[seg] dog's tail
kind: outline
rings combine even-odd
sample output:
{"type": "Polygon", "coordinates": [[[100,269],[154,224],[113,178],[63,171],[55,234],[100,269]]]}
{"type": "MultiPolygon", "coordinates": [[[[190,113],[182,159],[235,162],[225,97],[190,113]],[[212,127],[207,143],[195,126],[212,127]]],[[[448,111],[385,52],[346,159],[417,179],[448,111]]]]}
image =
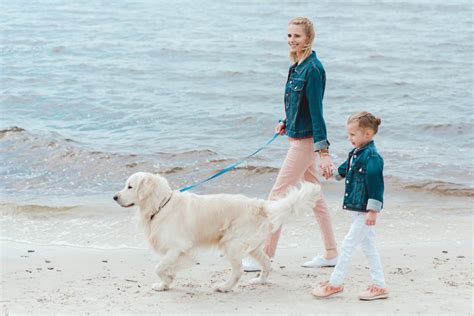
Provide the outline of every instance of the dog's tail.
{"type": "Polygon", "coordinates": [[[272,227],[272,231],[274,232],[285,222],[286,222],[291,215],[296,215],[305,212],[313,211],[312,210],[320,196],[320,186],[309,182],[303,182],[300,188],[294,187],[290,188],[286,197],[279,200],[268,202],[269,216],[272,227]]]}

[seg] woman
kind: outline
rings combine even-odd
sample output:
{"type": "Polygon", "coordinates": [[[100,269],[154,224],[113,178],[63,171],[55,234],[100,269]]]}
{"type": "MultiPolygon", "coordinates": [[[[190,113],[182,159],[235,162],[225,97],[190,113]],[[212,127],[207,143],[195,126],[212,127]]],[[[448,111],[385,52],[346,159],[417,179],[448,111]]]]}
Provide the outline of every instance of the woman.
{"type": "MultiPolygon", "coordinates": [[[[320,169],[323,175],[327,177],[332,176],[332,165],[329,155],[329,144],[327,137],[322,105],[325,86],[325,71],[312,48],[315,35],[314,27],[311,21],[304,17],[298,17],[289,21],[288,32],[288,40],[290,55],[290,59],[293,64],[290,68],[285,90],[285,107],[286,119],[280,121],[274,132],[288,135],[290,147],[269,196],[269,200],[276,200],[284,196],[290,187],[296,185],[303,180],[320,184],[316,167],[316,160],[319,156],[320,169]]],[[[325,254],[315,257],[310,261],[304,263],[302,267],[315,267],[336,266],[338,254],[328,207],[323,196],[314,207],[314,214],[320,228],[325,247],[325,254]]],[[[267,237],[264,250],[270,258],[274,257],[278,241],[281,232],[281,228],[267,237]]],[[[259,271],[260,268],[254,260],[243,259],[244,271],[259,271]]]]}

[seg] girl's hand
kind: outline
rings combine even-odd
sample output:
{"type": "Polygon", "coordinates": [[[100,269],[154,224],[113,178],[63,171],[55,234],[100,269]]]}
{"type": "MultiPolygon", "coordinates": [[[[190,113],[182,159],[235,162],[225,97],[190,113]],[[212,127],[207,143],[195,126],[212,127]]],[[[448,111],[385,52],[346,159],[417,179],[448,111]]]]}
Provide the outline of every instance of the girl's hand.
{"type": "Polygon", "coordinates": [[[366,225],[370,225],[368,226],[374,225],[376,224],[377,212],[370,210],[366,213],[365,220],[366,225]]]}
{"type": "Polygon", "coordinates": [[[275,128],[275,133],[278,133],[280,135],[284,135],[285,133],[285,124],[282,122],[281,122],[277,124],[275,128]]]}
{"type": "Polygon", "coordinates": [[[326,180],[330,179],[333,175],[333,173],[332,169],[334,165],[333,165],[329,156],[330,155],[324,155],[320,156],[320,169],[321,173],[325,178],[326,180]]]}

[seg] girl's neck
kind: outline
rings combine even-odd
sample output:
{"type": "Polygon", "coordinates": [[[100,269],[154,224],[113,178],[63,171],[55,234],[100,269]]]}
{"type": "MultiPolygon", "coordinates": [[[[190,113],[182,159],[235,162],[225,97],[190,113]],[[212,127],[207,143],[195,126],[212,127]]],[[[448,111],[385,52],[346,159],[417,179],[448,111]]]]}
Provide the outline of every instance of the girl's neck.
{"type": "Polygon", "coordinates": [[[358,147],[354,148],[357,150],[355,151],[359,150],[368,144],[373,140],[371,138],[370,140],[363,144],[358,147]]]}

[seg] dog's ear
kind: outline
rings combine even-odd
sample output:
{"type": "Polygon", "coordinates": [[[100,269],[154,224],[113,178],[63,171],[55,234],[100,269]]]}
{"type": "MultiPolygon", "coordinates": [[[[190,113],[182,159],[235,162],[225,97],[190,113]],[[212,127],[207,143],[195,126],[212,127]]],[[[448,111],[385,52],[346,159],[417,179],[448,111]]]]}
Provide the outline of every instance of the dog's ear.
{"type": "Polygon", "coordinates": [[[154,183],[152,176],[148,175],[144,177],[143,177],[139,183],[137,189],[137,193],[139,202],[141,202],[150,196],[153,192],[155,188],[154,187],[154,183]]]}

